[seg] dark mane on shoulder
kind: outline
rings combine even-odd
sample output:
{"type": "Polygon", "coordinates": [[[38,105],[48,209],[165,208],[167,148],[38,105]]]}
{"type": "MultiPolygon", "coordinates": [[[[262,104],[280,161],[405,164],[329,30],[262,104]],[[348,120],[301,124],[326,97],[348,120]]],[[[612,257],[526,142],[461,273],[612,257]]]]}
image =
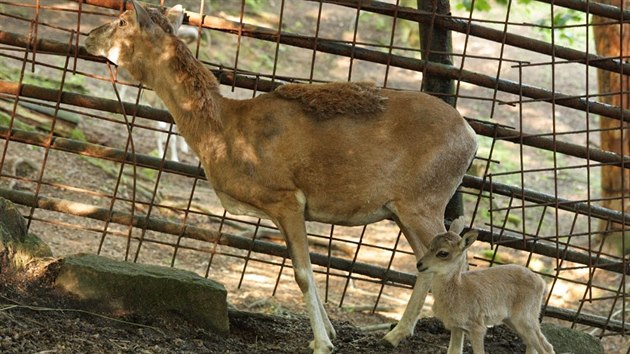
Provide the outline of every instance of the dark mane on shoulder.
{"type": "Polygon", "coordinates": [[[361,83],[339,83],[317,84],[286,84],[279,87],[272,93],[285,99],[296,100],[300,102],[305,112],[320,120],[330,119],[339,115],[347,115],[359,117],[363,117],[381,112],[385,110],[386,97],[382,96],[380,89],[372,83],[359,82],[361,83]]]}

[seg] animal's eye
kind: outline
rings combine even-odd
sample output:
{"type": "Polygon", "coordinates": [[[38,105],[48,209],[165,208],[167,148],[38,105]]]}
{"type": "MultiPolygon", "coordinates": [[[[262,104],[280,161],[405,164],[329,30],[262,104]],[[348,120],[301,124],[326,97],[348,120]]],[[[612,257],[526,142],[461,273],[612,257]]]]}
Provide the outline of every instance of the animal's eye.
{"type": "Polygon", "coordinates": [[[439,251],[438,253],[437,251],[436,257],[440,258],[444,258],[448,257],[449,253],[445,251],[439,251]]]}
{"type": "Polygon", "coordinates": [[[119,26],[122,27],[123,27],[127,25],[127,21],[123,20],[125,19],[120,19],[119,22],[119,26]]]}

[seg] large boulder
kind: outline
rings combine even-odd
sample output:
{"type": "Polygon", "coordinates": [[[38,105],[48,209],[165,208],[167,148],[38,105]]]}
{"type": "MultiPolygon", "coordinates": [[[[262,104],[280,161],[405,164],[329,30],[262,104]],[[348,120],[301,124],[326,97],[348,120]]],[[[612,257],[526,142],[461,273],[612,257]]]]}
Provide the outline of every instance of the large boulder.
{"type": "Polygon", "coordinates": [[[17,208],[8,200],[0,198],[0,272],[10,269],[17,270],[21,269],[35,259],[52,256],[51,248],[39,238],[37,236],[27,233],[26,222],[17,208]]]}
{"type": "Polygon", "coordinates": [[[541,329],[546,338],[553,346],[556,353],[561,354],[565,353],[576,354],[603,354],[604,351],[600,341],[596,338],[586,333],[550,323],[542,323],[541,329]]]}
{"type": "Polygon", "coordinates": [[[152,265],[147,265],[113,260],[96,255],[80,254],[67,257],[61,260],[59,272],[54,283],[56,288],[72,293],[82,299],[98,305],[114,313],[129,313],[168,316],[174,313],[199,326],[226,335],[229,329],[227,293],[223,285],[199,276],[192,272],[152,265]]]}

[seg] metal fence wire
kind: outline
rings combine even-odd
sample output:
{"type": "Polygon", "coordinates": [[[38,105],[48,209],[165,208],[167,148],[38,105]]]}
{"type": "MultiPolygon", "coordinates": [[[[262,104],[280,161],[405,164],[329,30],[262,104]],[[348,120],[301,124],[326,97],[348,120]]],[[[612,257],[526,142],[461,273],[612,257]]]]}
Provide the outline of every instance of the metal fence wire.
{"type": "MultiPolygon", "coordinates": [[[[470,254],[472,268],[515,262],[530,267],[548,281],[544,315],[608,340],[623,340],[630,330],[625,276],[630,273],[625,234],[630,223],[627,212],[630,159],[626,121],[630,121],[627,78],[630,27],[623,27],[630,17],[625,1],[605,4],[579,0],[481,1],[413,1],[162,0],[149,2],[156,6],[185,6],[191,51],[219,77],[225,97],[250,98],[287,82],[372,81],[385,88],[427,91],[455,105],[477,132],[480,146],[477,156],[460,189],[467,223],[480,231],[480,241],[470,254]]],[[[229,289],[242,294],[299,296],[284,243],[270,221],[227,214],[218,203],[195,156],[185,150],[169,115],[149,87],[141,87],[103,59],[89,55],[82,46],[89,30],[116,17],[127,4],[121,0],[0,0],[0,196],[16,203],[28,221],[29,231],[43,237],[57,255],[88,251],[130,261],[165,265],[188,269],[224,282],[229,289]]],[[[410,248],[392,220],[354,228],[314,223],[307,224],[316,276],[327,301],[345,306],[369,303],[370,311],[400,312],[415,280],[415,262],[410,248]]]]}

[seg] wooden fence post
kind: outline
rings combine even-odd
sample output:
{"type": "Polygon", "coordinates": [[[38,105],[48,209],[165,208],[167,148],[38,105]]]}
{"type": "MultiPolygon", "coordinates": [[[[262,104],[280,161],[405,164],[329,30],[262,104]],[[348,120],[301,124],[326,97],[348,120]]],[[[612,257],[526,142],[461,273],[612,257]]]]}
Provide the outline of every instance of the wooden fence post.
{"type": "MultiPolygon", "coordinates": [[[[435,21],[430,21],[427,23],[420,23],[419,33],[420,33],[421,56],[423,60],[429,61],[452,66],[452,38],[450,30],[445,29],[434,25],[435,21]]],[[[424,70],[423,75],[422,90],[428,93],[436,95],[452,106],[455,106],[454,83],[452,79],[431,74],[424,70]]],[[[446,15],[450,15],[450,5],[449,0],[417,0],[418,10],[431,13],[435,16],[446,15]]],[[[462,194],[457,192],[448,203],[445,214],[446,219],[452,220],[463,214],[463,201],[462,194]]]]}

